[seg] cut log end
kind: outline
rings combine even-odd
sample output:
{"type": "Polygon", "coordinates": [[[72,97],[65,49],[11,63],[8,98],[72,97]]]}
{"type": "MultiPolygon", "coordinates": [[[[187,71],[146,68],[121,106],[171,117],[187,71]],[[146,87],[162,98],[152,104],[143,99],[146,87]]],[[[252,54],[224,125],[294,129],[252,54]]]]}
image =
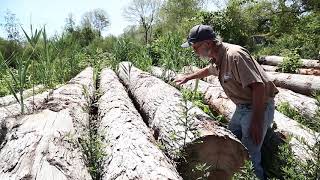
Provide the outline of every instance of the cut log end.
{"type": "Polygon", "coordinates": [[[231,179],[234,173],[240,169],[243,165],[245,160],[248,159],[248,155],[247,150],[243,147],[241,143],[233,140],[233,139],[226,136],[209,135],[209,136],[199,138],[196,142],[188,145],[185,149],[185,155],[184,159],[181,159],[178,167],[178,171],[185,175],[184,179],[195,179],[201,176],[205,173],[207,173],[209,180],[220,179],[231,179]],[[203,167],[204,169],[208,168],[208,172],[203,172],[202,170],[197,170],[197,167],[203,167]]]}

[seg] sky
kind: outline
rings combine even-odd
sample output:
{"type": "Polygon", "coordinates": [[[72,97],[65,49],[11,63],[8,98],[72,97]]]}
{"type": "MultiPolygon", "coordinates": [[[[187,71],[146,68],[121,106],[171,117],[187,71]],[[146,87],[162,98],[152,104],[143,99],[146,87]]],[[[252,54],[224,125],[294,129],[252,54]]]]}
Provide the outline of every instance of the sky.
{"type": "MultiPolygon", "coordinates": [[[[12,13],[16,15],[16,17],[22,25],[23,28],[28,32],[30,32],[30,22],[34,26],[39,28],[46,24],[46,30],[50,37],[56,33],[60,34],[62,31],[65,24],[65,20],[68,16],[69,13],[72,13],[76,21],[76,25],[79,25],[82,15],[86,12],[90,11],[94,9],[100,8],[106,11],[111,22],[110,26],[107,29],[102,35],[105,36],[112,34],[116,36],[122,34],[124,29],[129,25],[135,24],[132,22],[128,22],[123,16],[123,9],[129,4],[130,0],[0,0],[0,24],[4,24],[4,17],[8,9],[12,13]]],[[[0,30],[0,37],[6,37],[6,34],[2,27],[0,30]]],[[[210,4],[208,7],[210,8],[210,4]]]]}

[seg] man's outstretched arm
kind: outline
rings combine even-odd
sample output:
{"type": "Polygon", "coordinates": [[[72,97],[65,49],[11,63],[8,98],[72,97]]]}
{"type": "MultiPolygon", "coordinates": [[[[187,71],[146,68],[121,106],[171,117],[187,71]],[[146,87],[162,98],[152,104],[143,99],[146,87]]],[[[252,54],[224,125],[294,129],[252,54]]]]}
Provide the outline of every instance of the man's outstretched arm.
{"type": "Polygon", "coordinates": [[[176,78],[174,82],[175,82],[179,85],[183,84],[190,80],[195,79],[200,79],[206,77],[210,75],[210,71],[209,70],[210,66],[207,66],[207,67],[200,69],[197,71],[191,74],[185,75],[184,75],[181,77],[176,78]]]}

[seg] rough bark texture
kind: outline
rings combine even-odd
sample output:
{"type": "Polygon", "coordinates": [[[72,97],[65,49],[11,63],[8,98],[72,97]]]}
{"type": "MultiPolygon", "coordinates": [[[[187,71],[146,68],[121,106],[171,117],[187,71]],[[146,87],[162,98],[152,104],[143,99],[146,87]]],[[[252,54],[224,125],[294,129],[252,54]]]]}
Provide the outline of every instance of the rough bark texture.
{"type": "MultiPolygon", "coordinates": [[[[313,145],[316,141],[314,136],[312,135],[311,130],[303,126],[297,122],[285,116],[277,111],[275,110],[274,121],[278,130],[287,134],[291,134],[294,136],[290,142],[291,145],[294,152],[300,159],[304,159],[309,158],[309,153],[305,149],[304,145],[298,141],[296,137],[300,138],[304,138],[309,145],[313,145]]],[[[209,81],[215,84],[211,84],[203,81],[199,81],[198,87],[198,91],[204,94],[205,100],[208,105],[213,109],[223,115],[229,120],[230,120],[235,110],[236,106],[227,96],[224,92],[220,84],[218,84],[218,78],[214,76],[207,77],[212,80],[209,81]]],[[[195,85],[195,80],[191,80],[181,87],[189,89],[194,89],[195,85]]],[[[152,71],[157,72],[154,74],[160,74],[161,69],[153,66],[152,71]]],[[[319,133],[312,132],[317,135],[319,133]]],[[[169,74],[174,74],[173,72],[169,74]]]]}
{"type": "MultiPolygon", "coordinates": [[[[86,111],[90,97],[92,97],[94,89],[93,82],[93,72],[92,68],[87,68],[65,85],[55,90],[51,93],[45,93],[37,96],[38,100],[37,112],[29,115],[20,115],[14,111],[15,117],[8,116],[2,120],[2,132],[8,131],[2,134],[5,140],[1,143],[0,158],[0,179],[71,179],[92,179],[85,165],[82,152],[79,146],[78,140],[83,134],[85,126],[88,124],[89,115],[86,111]]],[[[7,108],[14,108],[14,105],[7,108]]]]}
{"type": "Polygon", "coordinates": [[[288,102],[291,107],[297,110],[300,114],[309,119],[313,119],[316,114],[317,108],[318,110],[317,102],[315,99],[301,94],[293,92],[293,91],[281,88],[278,88],[279,92],[276,96],[275,99],[275,103],[277,106],[284,102],[288,102]]]}
{"type": "Polygon", "coordinates": [[[163,143],[166,151],[170,157],[175,158],[181,157],[178,152],[184,151],[187,161],[180,170],[184,173],[189,173],[188,175],[184,174],[183,178],[195,179],[194,174],[190,175],[196,164],[205,163],[211,166],[209,179],[230,179],[232,175],[243,163],[247,157],[247,153],[244,147],[229,130],[219,126],[207,115],[198,108],[194,107],[189,101],[185,105],[181,94],[178,90],[155,77],[134,67],[129,68],[130,63],[124,62],[119,65],[119,76],[127,87],[139,106],[139,109],[144,113],[149,125],[155,132],[156,139],[163,143]],[[189,122],[188,129],[181,123],[185,122],[185,118],[189,122]],[[186,108],[189,109],[187,113],[186,108]]]}
{"type": "MultiPolygon", "coordinates": [[[[25,90],[24,92],[23,90],[23,97],[26,98],[27,98],[33,95],[33,91],[35,95],[36,93],[37,95],[40,91],[44,90],[44,86],[42,85],[38,85],[34,87],[34,90],[33,88],[25,90]]],[[[13,95],[10,95],[2,97],[0,99],[0,107],[7,106],[17,102],[15,97],[13,95]]],[[[20,98],[20,94],[18,93],[15,95],[19,98],[20,98]]]]}
{"type": "Polygon", "coordinates": [[[320,69],[310,68],[309,69],[305,68],[299,68],[298,70],[297,68],[297,73],[300,74],[311,75],[320,76],[320,69]]]}
{"type": "MultiPolygon", "coordinates": [[[[320,76],[320,69],[310,68],[298,68],[296,71],[297,74],[310,75],[320,76]]],[[[261,65],[265,71],[272,72],[276,72],[278,68],[277,66],[263,65],[261,65]]]]}
{"type": "Polygon", "coordinates": [[[265,65],[261,65],[264,70],[268,72],[276,72],[278,68],[277,66],[265,65]]]}
{"type": "Polygon", "coordinates": [[[308,75],[291,74],[287,73],[271,72],[267,72],[268,75],[277,87],[281,87],[287,89],[289,89],[295,92],[309,96],[312,95],[313,91],[320,90],[320,79],[318,76],[308,75]]]}
{"type": "MultiPolygon", "coordinates": [[[[260,57],[258,60],[258,61],[260,64],[271,65],[276,66],[283,62],[283,57],[277,56],[267,56],[263,57],[260,57]]],[[[302,67],[307,68],[320,68],[320,60],[303,59],[301,59],[302,63],[302,67]]]]}
{"type": "Polygon", "coordinates": [[[145,180],[158,179],[182,180],[182,177],[179,175],[170,159],[166,157],[155,143],[155,139],[131,101],[124,87],[120,82],[116,74],[112,70],[105,68],[101,73],[100,88],[100,92],[102,95],[98,102],[99,106],[99,114],[101,121],[99,128],[99,134],[103,135],[106,145],[104,151],[108,154],[107,158],[104,162],[104,170],[103,179],[125,180],[134,179],[141,179],[145,180]]]}

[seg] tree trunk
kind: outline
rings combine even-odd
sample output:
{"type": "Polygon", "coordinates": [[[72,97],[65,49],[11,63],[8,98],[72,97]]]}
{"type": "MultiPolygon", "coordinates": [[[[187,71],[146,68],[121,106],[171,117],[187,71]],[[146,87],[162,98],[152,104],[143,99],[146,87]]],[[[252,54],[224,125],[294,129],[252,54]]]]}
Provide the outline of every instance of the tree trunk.
{"type": "MultiPolygon", "coordinates": [[[[277,56],[266,56],[264,57],[260,57],[258,60],[259,63],[262,64],[276,66],[282,63],[283,61],[283,57],[277,56]]],[[[302,67],[305,68],[320,68],[320,60],[303,59],[301,59],[302,63],[302,67]]]]}
{"type": "MultiPolygon", "coordinates": [[[[17,102],[15,97],[13,95],[10,95],[2,97],[0,99],[0,107],[7,106],[17,102]]],[[[29,88],[31,89],[28,89],[24,91],[23,92],[23,97],[26,98],[27,98],[33,95],[33,88],[29,88]]],[[[42,85],[38,85],[34,87],[34,94],[38,94],[40,91],[44,90],[44,86],[42,85]]],[[[20,95],[19,93],[18,93],[16,95],[19,99],[20,95]]]]}
{"type": "MultiPolygon", "coordinates": [[[[1,145],[0,155],[1,159],[0,164],[0,179],[77,179],[81,180],[86,179],[92,179],[85,164],[84,159],[78,141],[84,134],[83,131],[88,124],[89,114],[85,110],[89,103],[87,99],[92,97],[94,89],[93,84],[93,73],[92,68],[87,68],[78,75],[67,84],[55,90],[48,95],[48,99],[42,101],[43,94],[37,97],[37,102],[41,102],[41,106],[37,107],[37,112],[30,115],[13,116],[7,117],[2,121],[2,135],[5,138],[1,145]]],[[[9,111],[15,105],[7,107],[9,111]]],[[[19,115],[15,111],[14,115],[19,115]]]]}
{"type": "Polygon", "coordinates": [[[264,70],[268,72],[276,72],[278,68],[277,66],[265,65],[261,65],[264,70]]]}
{"type": "Polygon", "coordinates": [[[297,93],[303,94],[309,96],[311,96],[314,91],[320,90],[320,78],[316,76],[310,75],[288,74],[290,73],[269,72],[267,72],[267,74],[277,87],[281,87],[287,89],[289,89],[297,93]]]}
{"type": "Polygon", "coordinates": [[[178,90],[159,79],[152,76],[148,73],[142,71],[134,67],[129,68],[130,63],[122,62],[119,68],[119,76],[127,87],[134,98],[141,112],[143,112],[149,126],[154,130],[156,139],[162,142],[166,152],[172,159],[186,159],[186,161],[182,161],[178,168],[183,175],[183,179],[194,179],[205,172],[196,172],[191,169],[195,170],[195,165],[201,165],[212,166],[209,169],[210,174],[209,179],[230,179],[233,173],[242,166],[244,161],[248,156],[247,152],[239,140],[228,130],[220,126],[207,115],[198,108],[193,106],[190,102],[185,102],[181,94],[178,90]]]}
{"type": "Polygon", "coordinates": [[[317,108],[318,110],[317,102],[315,99],[301,94],[293,92],[293,91],[281,88],[278,88],[279,92],[276,96],[275,98],[275,102],[278,107],[281,103],[288,102],[291,107],[297,110],[300,114],[309,119],[314,119],[314,117],[316,114],[317,108]]]}
{"type": "MultiPolygon", "coordinates": [[[[303,126],[297,122],[285,116],[277,111],[275,111],[274,121],[278,130],[287,134],[291,134],[294,136],[290,142],[290,143],[295,154],[301,159],[310,158],[310,154],[305,149],[305,145],[298,141],[296,137],[300,138],[304,138],[309,145],[314,145],[316,141],[315,137],[313,134],[317,135],[319,134],[303,126]]],[[[218,78],[214,76],[210,76],[211,82],[214,82],[214,84],[210,84],[206,82],[200,80],[198,86],[198,91],[203,94],[206,102],[211,108],[223,115],[229,120],[232,118],[233,113],[235,110],[236,106],[227,96],[224,92],[220,84],[217,84],[218,78]]],[[[193,90],[195,86],[195,80],[190,80],[185,84],[181,87],[188,89],[193,90]]],[[[156,72],[155,75],[161,74],[161,69],[157,67],[153,67],[151,72],[156,72]]],[[[171,72],[166,74],[175,74],[171,72]]]]}
{"type": "Polygon", "coordinates": [[[311,75],[320,76],[320,69],[310,68],[309,69],[305,68],[299,68],[298,70],[297,68],[297,72],[298,74],[311,75]]]}
{"type": "MultiPolygon", "coordinates": [[[[310,68],[298,68],[296,72],[297,74],[310,75],[320,76],[320,69],[310,68]]],[[[278,68],[277,66],[263,65],[261,65],[265,71],[272,72],[276,72],[278,68]]]]}
{"type": "Polygon", "coordinates": [[[99,115],[101,118],[101,122],[99,126],[99,134],[103,134],[106,145],[104,149],[108,157],[104,162],[104,168],[103,179],[116,179],[120,180],[139,179],[149,180],[154,179],[163,179],[182,180],[172,163],[161,151],[157,145],[155,140],[150,130],[143,121],[141,116],[135,108],[122,84],[120,83],[116,74],[111,70],[107,68],[101,71],[100,90],[102,96],[99,100],[99,115]]]}

